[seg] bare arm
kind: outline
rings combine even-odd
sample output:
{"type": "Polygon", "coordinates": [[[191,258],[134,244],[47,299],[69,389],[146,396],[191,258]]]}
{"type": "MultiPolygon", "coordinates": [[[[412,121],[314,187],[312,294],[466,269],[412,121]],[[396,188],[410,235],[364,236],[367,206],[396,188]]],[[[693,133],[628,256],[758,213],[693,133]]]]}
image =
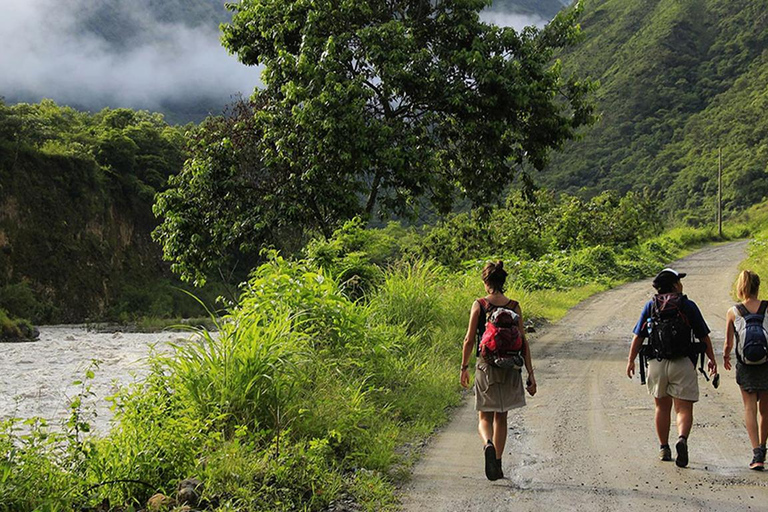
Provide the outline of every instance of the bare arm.
{"type": "Polygon", "coordinates": [[[710,375],[714,375],[717,371],[717,365],[710,336],[706,335],[701,341],[705,343],[705,352],[709,360],[708,364],[708,368],[710,375]]]}
{"type": "Polygon", "coordinates": [[[630,348],[626,372],[628,377],[632,378],[635,372],[635,361],[642,345],[644,338],[638,335],[634,335],[630,348]]]}
{"type": "Polygon", "coordinates": [[[731,352],[734,346],[734,340],[735,324],[734,326],[735,316],[733,310],[729,309],[726,315],[726,332],[723,350],[723,365],[726,370],[732,370],[731,359],[731,352]]]}
{"type": "Polygon", "coordinates": [[[522,338],[523,344],[523,349],[524,364],[528,375],[526,389],[531,396],[535,395],[537,388],[532,361],[530,346],[525,331],[523,318],[521,309],[518,303],[514,311],[518,314],[518,328],[522,338]]]}
{"type": "Polygon", "coordinates": [[[469,379],[468,366],[472,351],[474,347],[475,340],[480,312],[480,305],[476,300],[472,306],[469,319],[467,332],[463,342],[460,378],[461,385],[465,388],[469,386],[469,379]]]}

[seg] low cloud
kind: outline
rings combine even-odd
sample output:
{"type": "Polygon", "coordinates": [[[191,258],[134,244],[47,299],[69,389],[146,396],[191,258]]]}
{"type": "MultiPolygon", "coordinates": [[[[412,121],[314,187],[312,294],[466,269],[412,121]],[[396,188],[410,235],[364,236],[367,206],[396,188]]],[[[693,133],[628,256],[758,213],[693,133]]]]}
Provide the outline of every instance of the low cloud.
{"type": "Polygon", "coordinates": [[[242,65],[220,45],[218,27],[189,27],[182,24],[162,23],[142,17],[142,36],[119,50],[95,34],[82,30],[81,23],[85,4],[77,1],[63,2],[51,0],[0,0],[0,35],[4,47],[0,57],[0,96],[37,100],[47,97],[64,104],[74,104],[94,108],[106,106],[156,109],[165,103],[208,98],[220,98],[224,101],[237,94],[249,95],[259,83],[259,69],[242,65]]]}
{"type": "MultiPolygon", "coordinates": [[[[38,101],[43,98],[51,98],[60,103],[97,110],[106,106],[162,110],[164,105],[194,104],[198,100],[224,104],[237,95],[249,96],[256,86],[260,86],[260,68],[243,66],[220,45],[218,26],[190,26],[179,23],[163,23],[151,17],[145,1],[135,0],[128,2],[112,2],[118,11],[108,13],[120,22],[114,26],[126,30],[137,29],[124,46],[116,45],[85,29],[83,24],[102,4],[95,4],[90,0],[0,0],[0,38],[3,42],[3,50],[0,54],[0,95],[12,101],[38,101]]],[[[539,17],[485,10],[480,16],[484,21],[517,29],[530,25],[543,26],[547,21],[539,17]]]]}
{"type": "Polygon", "coordinates": [[[491,23],[503,27],[510,27],[519,31],[524,27],[533,25],[539,28],[544,27],[548,21],[541,17],[533,15],[526,15],[502,12],[503,11],[484,10],[480,15],[481,20],[487,23],[491,23]]]}

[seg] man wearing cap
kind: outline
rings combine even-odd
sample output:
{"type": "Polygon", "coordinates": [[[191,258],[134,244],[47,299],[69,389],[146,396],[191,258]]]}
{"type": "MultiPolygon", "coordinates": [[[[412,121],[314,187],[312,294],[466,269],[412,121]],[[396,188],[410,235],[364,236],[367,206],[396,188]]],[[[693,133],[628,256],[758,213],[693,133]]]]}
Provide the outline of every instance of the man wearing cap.
{"type": "MultiPolygon", "coordinates": [[[[672,406],[674,405],[679,436],[676,445],[677,456],[675,460],[678,467],[685,467],[688,463],[688,441],[693,419],[693,405],[699,398],[698,380],[695,364],[695,355],[689,353],[688,355],[663,357],[649,357],[647,385],[649,392],[655,398],[655,425],[660,444],[660,458],[663,462],[672,460],[669,442],[669,432],[672,406]]],[[[635,360],[641,348],[644,339],[649,337],[654,308],[658,310],[660,301],[671,301],[677,305],[685,322],[698,340],[703,343],[708,362],[708,372],[712,375],[717,374],[717,367],[709,333],[710,331],[695,303],[682,294],[683,288],[681,280],[687,274],[678,272],[670,268],[665,268],[655,277],[652,283],[657,292],[656,296],[647,302],[633,331],[634,335],[630,348],[627,367],[627,376],[631,379],[635,372],[635,360]]]]}

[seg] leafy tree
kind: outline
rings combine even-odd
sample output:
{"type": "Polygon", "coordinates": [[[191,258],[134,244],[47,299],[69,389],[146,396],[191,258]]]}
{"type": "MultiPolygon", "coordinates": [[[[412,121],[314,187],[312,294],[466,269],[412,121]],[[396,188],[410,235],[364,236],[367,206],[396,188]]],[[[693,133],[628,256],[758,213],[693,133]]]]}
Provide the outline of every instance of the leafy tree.
{"type": "MultiPolygon", "coordinates": [[[[248,0],[231,6],[235,12],[232,23],[224,27],[224,44],[247,65],[262,65],[265,88],[254,93],[257,105],[251,144],[259,153],[257,168],[237,170],[192,169],[200,163],[195,157],[164,197],[175,196],[174,201],[160,199],[155,212],[166,219],[158,232],[167,256],[186,278],[199,279],[230,248],[205,244],[218,240],[214,233],[235,228],[256,247],[269,242],[261,230],[274,211],[288,212],[287,222],[330,234],[340,222],[358,215],[413,215],[420,198],[426,198],[441,212],[448,212],[457,199],[466,198],[476,205],[500,200],[506,185],[513,181],[526,163],[539,170],[546,164],[549,151],[572,137],[577,127],[592,121],[592,108],[587,99],[592,85],[562,73],[552,51],[574,44],[580,32],[575,22],[578,9],[558,17],[543,30],[530,27],[520,32],[481,22],[478,13],[488,2],[477,0],[335,2],[321,1],[248,0]],[[211,224],[177,223],[177,219],[199,217],[197,199],[184,200],[182,191],[221,173],[240,181],[239,173],[280,177],[278,189],[263,190],[258,197],[237,205],[237,196],[209,194],[205,207],[217,211],[226,200],[228,209],[242,212],[211,224]],[[185,229],[198,234],[198,242],[173,230],[185,229]],[[177,244],[179,238],[195,244],[194,250],[177,244]],[[299,197],[301,206],[285,204],[293,196],[299,197]]],[[[197,146],[203,155],[210,150],[197,146]]],[[[226,143],[210,139],[207,144],[226,143]]],[[[208,159],[206,166],[218,164],[208,159]]]]}
{"type": "Polygon", "coordinates": [[[233,105],[228,115],[210,118],[189,134],[188,143],[191,154],[180,173],[170,178],[168,191],[158,194],[154,208],[156,214],[164,217],[152,236],[163,245],[165,259],[172,261],[172,270],[198,285],[205,283],[207,275],[216,274],[231,283],[233,272],[247,272],[255,262],[262,244],[294,251],[304,242],[302,225],[312,225],[314,217],[322,217],[324,206],[313,203],[311,198],[304,198],[290,178],[290,170],[283,166],[264,164],[264,146],[259,143],[263,133],[256,103],[240,102],[233,105]]]}

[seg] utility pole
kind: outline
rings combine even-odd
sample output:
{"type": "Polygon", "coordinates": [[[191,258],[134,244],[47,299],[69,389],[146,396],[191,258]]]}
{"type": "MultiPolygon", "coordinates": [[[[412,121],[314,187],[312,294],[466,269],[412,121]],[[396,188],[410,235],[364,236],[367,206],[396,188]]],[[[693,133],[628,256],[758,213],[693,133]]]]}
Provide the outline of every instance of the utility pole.
{"type": "Polygon", "coordinates": [[[718,150],[718,186],[717,209],[718,233],[720,238],[724,237],[723,236],[722,223],[722,151],[720,147],[718,150]]]}

